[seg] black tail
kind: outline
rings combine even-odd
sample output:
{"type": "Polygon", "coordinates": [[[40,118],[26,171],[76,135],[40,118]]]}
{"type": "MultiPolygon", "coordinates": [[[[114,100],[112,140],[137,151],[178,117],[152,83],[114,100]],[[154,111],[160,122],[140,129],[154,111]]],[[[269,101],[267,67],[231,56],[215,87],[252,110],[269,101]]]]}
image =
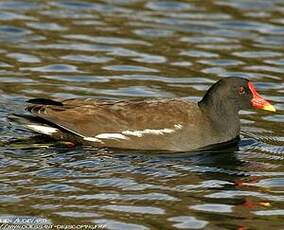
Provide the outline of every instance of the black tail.
{"type": "Polygon", "coordinates": [[[32,104],[47,105],[52,105],[59,106],[63,106],[63,103],[49,99],[41,98],[34,98],[36,99],[31,99],[26,102],[32,104]]]}
{"type": "Polygon", "coordinates": [[[32,116],[34,115],[22,114],[18,114],[14,113],[9,115],[8,114],[8,118],[7,116],[9,122],[13,122],[24,125],[34,123],[43,123],[44,120],[38,117],[32,116]]]}

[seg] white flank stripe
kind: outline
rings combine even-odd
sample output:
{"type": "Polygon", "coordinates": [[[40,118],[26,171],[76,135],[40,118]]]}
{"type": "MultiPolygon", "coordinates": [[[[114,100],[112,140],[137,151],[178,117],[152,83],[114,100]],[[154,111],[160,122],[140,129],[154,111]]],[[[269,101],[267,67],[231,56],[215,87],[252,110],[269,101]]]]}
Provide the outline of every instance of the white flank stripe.
{"type": "Polygon", "coordinates": [[[123,139],[125,140],[129,139],[129,138],[122,134],[118,133],[101,133],[103,134],[99,134],[95,136],[96,138],[103,139],[123,139]]]}
{"type": "Polygon", "coordinates": [[[122,134],[127,135],[135,136],[140,137],[144,136],[143,135],[142,131],[143,132],[144,131],[134,130],[136,131],[125,130],[127,131],[122,131],[122,134]]]}
{"type": "Polygon", "coordinates": [[[162,135],[166,133],[172,133],[176,131],[173,129],[165,128],[163,129],[153,129],[137,130],[131,131],[129,130],[123,131],[122,134],[135,136],[140,137],[141,137],[145,134],[162,135]]]}
{"type": "Polygon", "coordinates": [[[92,137],[84,137],[83,139],[86,141],[94,142],[98,142],[102,143],[104,142],[96,138],[92,137]]]}
{"type": "Polygon", "coordinates": [[[177,124],[173,126],[177,129],[182,129],[184,127],[180,124],[177,124]]]}
{"type": "Polygon", "coordinates": [[[26,125],[26,127],[36,132],[42,133],[43,134],[50,135],[57,132],[59,130],[56,128],[46,126],[38,125],[26,125]]]}
{"type": "Polygon", "coordinates": [[[165,133],[171,133],[176,131],[173,129],[165,128],[163,129],[157,129],[159,130],[153,129],[148,129],[142,130],[143,133],[150,134],[163,135],[165,133]]]}
{"type": "Polygon", "coordinates": [[[154,129],[134,130],[127,130],[123,131],[120,133],[103,133],[99,134],[94,137],[85,137],[84,140],[93,141],[95,142],[102,141],[98,139],[110,139],[119,140],[117,139],[125,140],[129,140],[129,137],[126,136],[132,136],[141,137],[145,134],[160,135],[169,134],[175,132],[176,132],[177,129],[181,129],[184,127],[180,124],[176,124],[174,129],[168,128],[158,129],[154,129]]]}

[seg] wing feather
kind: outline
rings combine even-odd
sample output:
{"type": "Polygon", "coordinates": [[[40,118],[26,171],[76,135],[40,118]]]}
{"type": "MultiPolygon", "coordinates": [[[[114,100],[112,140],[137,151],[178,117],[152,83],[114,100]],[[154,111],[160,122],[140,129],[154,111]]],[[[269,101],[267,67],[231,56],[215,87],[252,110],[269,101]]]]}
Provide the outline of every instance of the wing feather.
{"type": "Polygon", "coordinates": [[[99,102],[101,101],[87,99],[83,100],[74,99],[72,100],[67,100],[62,102],[62,105],[45,105],[47,104],[41,105],[36,104],[28,105],[26,109],[34,115],[44,119],[79,136],[86,137],[92,137],[101,133],[123,132],[129,130],[162,129],[172,127],[178,124],[181,124],[188,119],[187,109],[195,105],[180,99],[170,99],[142,101],[133,101],[99,102]]]}

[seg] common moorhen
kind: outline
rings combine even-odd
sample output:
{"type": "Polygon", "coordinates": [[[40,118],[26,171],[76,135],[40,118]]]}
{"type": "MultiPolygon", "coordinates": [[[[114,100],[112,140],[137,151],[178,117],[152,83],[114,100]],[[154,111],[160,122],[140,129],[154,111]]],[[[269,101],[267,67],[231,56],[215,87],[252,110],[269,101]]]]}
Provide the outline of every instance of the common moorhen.
{"type": "Polygon", "coordinates": [[[87,143],[99,147],[105,147],[125,149],[148,150],[161,150],[175,152],[189,151],[199,149],[221,143],[225,143],[238,137],[240,133],[240,121],[238,111],[253,108],[271,111],[275,111],[275,108],[258,94],[251,82],[244,78],[231,77],[220,80],[211,86],[199,103],[194,103],[182,98],[151,100],[143,100],[101,101],[93,99],[70,99],[59,102],[47,99],[35,99],[29,100],[26,110],[33,114],[20,116],[25,120],[25,126],[35,132],[48,135],[55,139],[80,143],[87,143]]]}

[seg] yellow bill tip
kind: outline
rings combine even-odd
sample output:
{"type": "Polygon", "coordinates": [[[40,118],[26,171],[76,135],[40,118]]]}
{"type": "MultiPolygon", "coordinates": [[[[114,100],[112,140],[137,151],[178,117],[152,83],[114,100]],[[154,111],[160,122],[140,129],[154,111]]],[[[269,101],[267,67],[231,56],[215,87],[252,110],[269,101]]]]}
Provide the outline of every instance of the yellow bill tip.
{"type": "Polygon", "coordinates": [[[268,105],[266,105],[261,109],[273,112],[276,112],[276,110],[274,106],[270,104],[268,105]]]}

